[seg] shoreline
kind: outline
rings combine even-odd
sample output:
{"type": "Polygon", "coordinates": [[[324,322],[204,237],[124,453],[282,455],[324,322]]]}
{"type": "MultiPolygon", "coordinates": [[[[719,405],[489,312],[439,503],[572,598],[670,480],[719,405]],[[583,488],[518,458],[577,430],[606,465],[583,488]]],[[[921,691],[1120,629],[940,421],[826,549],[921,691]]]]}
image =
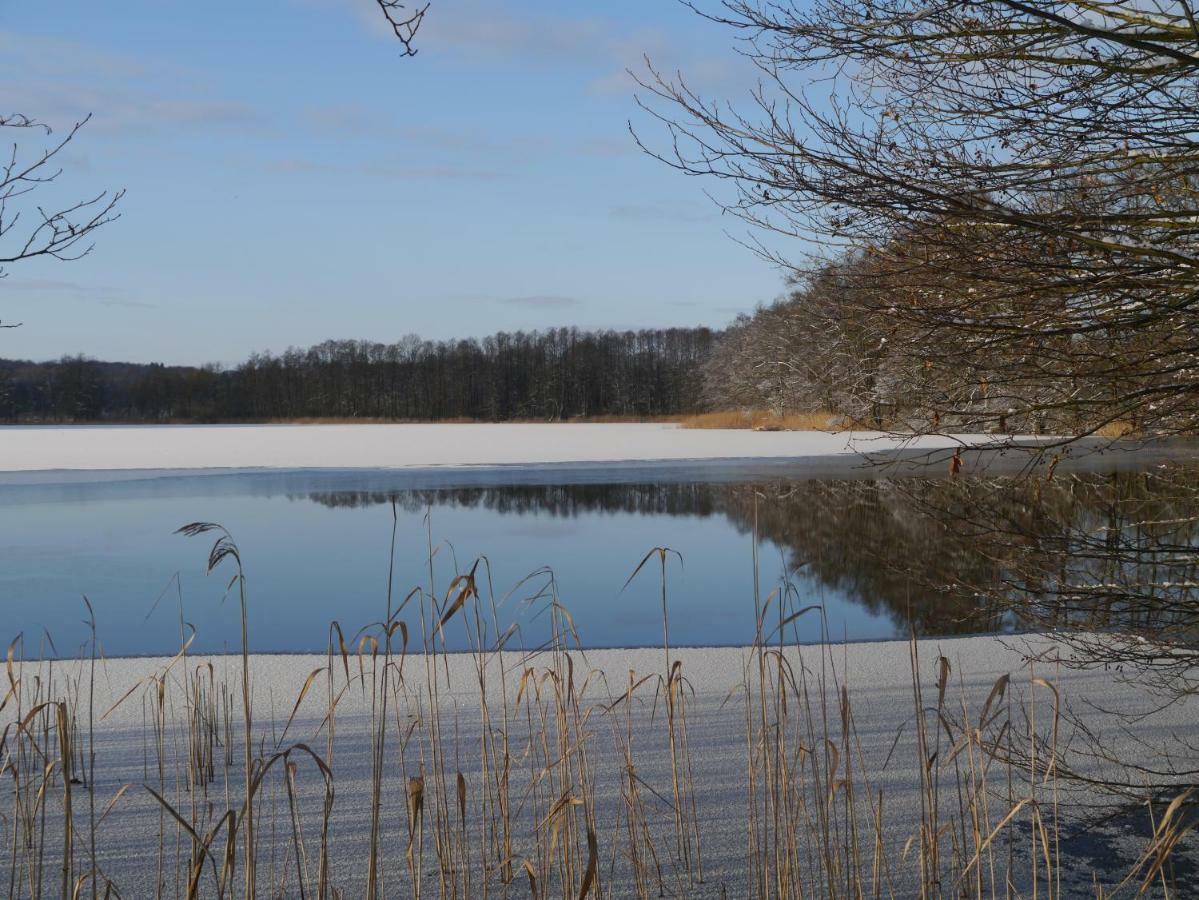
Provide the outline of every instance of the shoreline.
{"type": "Polygon", "coordinates": [[[1049,464],[1037,454],[1047,443],[1060,458],[1059,471],[1112,470],[1199,459],[1199,443],[1180,439],[1143,440],[1081,439],[1058,450],[1058,438],[997,435],[898,435],[879,432],[756,432],[743,430],[685,429],[673,424],[499,424],[423,425],[300,425],[0,426],[0,488],[203,478],[357,480],[364,476],[387,482],[392,489],[552,484],[629,483],[636,481],[728,481],[915,476],[945,478],[952,453],[962,451],[964,474],[1019,475],[1049,464]]]}
{"type": "MultiPolygon", "coordinates": [[[[1058,666],[1051,680],[1059,680],[1064,687],[1099,688],[1108,700],[1133,701],[1141,691],[1101,669],[1074,669],[1052,659],[1065,648],[1050,632],[917,638],[914,646],[919,656],[922,676],[931,684],[937,658],[949,658],[954,687],[989,688],[997,677],[1027,669],[1030,657],[1041,672],[1058,666]]],[[[868,694],[910,689],[912,641],[902,638],[789,644],[782,645],[783,655],[796,658],[819,658],[831,675],[844,680],[851,690],[868,694]]],[[[240,650],[222,653],[200,652],[170,655],[96,656],[97,709],[107,709],[132,686],[153,674],[169,669],[180,673],[184,657],[190,670],[209,665],[235,673],[241,666],[240,650]]],[[[696,696],[723,697],[738,686],[743,666],[756,649],[751,645],[670,647],[671,659],[680,661],[696,696]]],[[[288,690],[299,691],[304,675],[328,662],[329,652],[258,652],[251,650],[249,658],[256,702],[282,702],[290,709],[288,690]]],[[[572,648],[562,651],[580,661],[576,669],[624,679],[630,669],[645,675],[662,669],[666,651],[660,646],[623,648],[572,648]]],[[[465,682],[466,689],[451,691],[458,700],[476,695],[473,683],[477,655],[470,651],[436,652],[436,657],[450,681],[465,682]]],[[[49,667],[78,678],[91,663],[91,657],[72,657],[14,660],[16,668],[49,667]]],[[[511,649],[501,653],[510,678],[518,679],[524,665],[540,665],[549,659],[550,651],[511,649]]],[[[405,655],[407,673],[416,688],[423,684],[425,662],[433,657],[411,647],[405,655]]],[[[1168,718],[1199,730],[1199,718],[1189,714],[1199,708],[1199,697],[1180,705],[1168,718]]],[[[877,709],[871,715],[890,719],[909,710],[877,709]]],[[[357,665],[356,645],[348,633],[350,669],[357,665]]],[[[485,651],[491,665],[501,658],[495,651],[485,651]]],[[[309,695],[304,706],[322,701],[309,695]]],[[[340,655],[333,653],[336,668],[340,668],[340,655]]],[[[772,642],[765,650],[772,652],[780,647],[772,642]]],[[[124,716],[116,716],[113,724],[123,723],[124,716]]]]}
{"type": "MultiPolygon", "coordinates": [[[[263,826],[258,850],[264,867],[294,851],[293,823],[303,822],[308,841],[327,847],[331,878],[347,895],[363,893],[362,863],[377,845],[394,891],[409,882],[403,854],[413,837],[406,802],[415,781],[431,798],[421,822],[462,837],[474,860],[490,828],[512,827],[515,851],[527,860],[554,811],[586,803],[588,812],[568,821],[588,824],[604,858],[621,856],[630,776],[646,791],[645,830],[661,846],[666,877],[683,896],[747,896],[754,874],[745,834],[767,822],[751,799],[766,788],[792,798],[800,811],[780,825],[806,851],[861,852],[870,866],[885,865],[893,896],[915,896],[927,879],[906,848],[940,821],[951,836],[935,841],[949,860],[959,831],[982,818],[979,835],[1003,832],[986,858],[1025,896],[1041,864],[1035,844],[1029,852],[1030,803],[1051,790],[1055,876],[1065,895],[1119,884],[1147,846],[1142,815],[1118,795],[1094,786],[1111,769],[1091,749],[1152,767],[1199,734],[1199,696],[1164,706],[1145,688],[1102,669],[1068,669],[1053,635],[951,637],[761,647],[689,647],[432,654],[379,652],[353,635],[345,652],[248,655],[249,707],[242,705],[240,654],[109,658],[91,659],[13,661],[12,675],[32,694],[0,711],[0,729],[34,741],[51,728],[41,708],[71,716],[94,761],[95,781],[75,787],[102,811],[101,866],[128,897],[154,893],[154,853],[180,865],[169,849],[188,835],[163,813],[156,789],[194,834],[212,833],[222,809],[238,810],[246,769],[283,761],[255,792],[263,826]],[[697,848],[702,834],[706,880],[692,884],[672,847],[671,792],[677,735],[684,743],[685,787],[697,848]],[[1083,781],[1045,784],[1040,769],[1004,759],[989,742],[1030,725],[1029,735],[1083,781]],[[837,821],[864,822],[861,837],[811,823],[803,809],[836,810],[837,821]],[[795,761],[780,787],[762,766],[778,752],[795,761]],[[668,683],[680,684],[675,703],[686,703],[681,732],[663,696],[668,683]],[[1077,715],[1090,740],[1080,740],[1066,717],[1058,740],[1058,715],[1077,715]],[[380,811],[377,834],[362,812],[374,803],[380,811]],[[241,761],[245,733],[251,734],[254,763],[241,761]],[[501,817],[491,799],[498,790],[506,798],[501,817]]],[[[51,790],[45,860],[51,872],[60,856],[61,806],[51,790]]],[[[636,895],[635,865],[615,864],[604,872],[613,896],[636,895]]],[[[1199,851],[1189,839],[1174,852],[1176,866],[1194,867],[1199,851]]],[[[44,767],[29,762],[25,779],[34,783],[44,767]]],[[[430,850],[422,867],[432,879],[438,871],[430,850]]],[[[488,877],[481,861],[470,877],[488,877]]],[[[470,627],[462,615],[450,627],[470,627]]]]}
{"type": "MultiPolygon", "coordinates": [[[[951,448],[894,448],[866,453],[853,449],[838,453],[804,453],[788,456],[731,456],[490,463],[486,462],[350,466],[338,464],[180,467],[176,466],[39,468],[40,458],[23,467],[3,468],[13,463],[0,433],[0,491],[30,493],[63,489],[116,492],[206,483],[271,491],[362,489],[399,491],[474,488],[653,483],[751,483],[756,481],[861,480],[903,477],[948,478],[951,448]]],[[[1199,461],[1199,445],[1176,441],[1134,444],[1093,441],[1071,447],[1055,470],[1060,473],[1112,472],[1199,461]]],[[[962,453],[964,475],[999,477],[1040,474],[1050,463],[1026,444],[967,448],[962,453]]]]}
{"type": "MultiPolygon", "coordinates": [[[[961,634],[916,636],[917,644],[924,645],[935,642],[948,642],[981,639],[1015,642],[1028,639],[1056,644],[1051,632],[972,632],[961,634]]],[[[888,638],[870,637],[829,640],[790,640],[783,645],[788,649],[836,648],[844,646],[878,645],[888,647],[900,644],[908,646],[911,638],[899,635],[888,638]]],[[[568,648],[567,652],[574,654],[634,654],[663,652],[661,645],[591,646],[568,648]]],[[[691,655],[713,652],[748,652],[754,649],[752,645],[740,643],[716,644],[671,644],[671,653],[691,655]]],[[[251,650],[250,659],[261,657],[268,659],[293,658],[306,661],[326,657],[326,651],[313,649],[293,650],[251,650]]],[[[97,664],[139,661],[168,662],[173,656],[158,653],[116,653],[97,657],[97,664]]],[[[198,650],[187,654],[189,659],[220,660],[241,660],[241,650],[230,649],[223,651],[198,650]]],[[[79,663],[91,657],[73,656],[42,656],[41,661],[52,662],[56,665],[79,663]]],[[[438,657],[473,657],[474,650],[437,650],[438,657]]],[[[508,653],[531,656],[543,651],[532,650],[526,651],[512,650],[508,653]]],[[[409,650],[407,655],[410,659],[423,657],[423,651],[409,650]]],[[[778,643],[771,643],[768,648],[777,649],[778,643]]]]}

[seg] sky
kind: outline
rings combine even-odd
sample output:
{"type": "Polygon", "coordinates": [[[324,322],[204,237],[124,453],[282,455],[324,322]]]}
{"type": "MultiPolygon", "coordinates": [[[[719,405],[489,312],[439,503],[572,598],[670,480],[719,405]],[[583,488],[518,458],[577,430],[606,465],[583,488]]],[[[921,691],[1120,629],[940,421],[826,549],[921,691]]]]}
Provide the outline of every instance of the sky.
{"type": "Polygon", "coordinates": [[[0,93],[4,105],[63,130],[90,113],[93,117],[62,157],[63,173],[44,198],[77,199],[104,189],[126,189],[119,220],[97,233],[94,251],[82,261],[17,263],[0,283],[0,320],[24,324],[0,333],[0,357],[50,359],[69,354],[143,362],[232,364],[252,353],[340,338],[393,341],[408,333],[443,339],[572,324],[593,329],[723,324],[783,291],[782,275],[740,244],[745,226],[719,211],[698,179],[685,177],[637,149],[628,124],[653,142],[664,135],[636,104],[636,86],[626,69],[644,72],[644,56],[715,97],[745,96],[756,76],[733,48],[733,36],[672,0],[611,0],[603,5],[532,0],[433,0],[413,58],[403,58],[372,0],[120,0],[0,0],[0,93]]]}

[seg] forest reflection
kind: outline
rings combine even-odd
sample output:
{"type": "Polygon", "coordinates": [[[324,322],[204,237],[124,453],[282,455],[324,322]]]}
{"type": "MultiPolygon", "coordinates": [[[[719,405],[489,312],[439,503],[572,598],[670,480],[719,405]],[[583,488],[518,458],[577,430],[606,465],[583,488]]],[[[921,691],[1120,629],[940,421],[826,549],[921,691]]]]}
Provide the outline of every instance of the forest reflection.
{"type": "Polygon", "coordinates": [[[723,516],[741,533],[753,532],[783,550],[782,569],[795,583],[834,591],[873,613],[891,618],[900,634],[910,627],[923,636],[1080,626],[1153,632],[1166,629],[1189,644],[1199,643],[1199,574],[1196,553],[1199,530],[1199,467],[1171,466],[1147,471],[1059,475],[1053,478],[916,478],[786,481],[747,484],[665,483],[479,487],[431,490],[318,492],[297,496],[329,507],[348,508],[395,503],[404,511],[418,512],[430,507],[481,508],[501,514],[564,517],[609,513],[687,517],[723,516]]]}

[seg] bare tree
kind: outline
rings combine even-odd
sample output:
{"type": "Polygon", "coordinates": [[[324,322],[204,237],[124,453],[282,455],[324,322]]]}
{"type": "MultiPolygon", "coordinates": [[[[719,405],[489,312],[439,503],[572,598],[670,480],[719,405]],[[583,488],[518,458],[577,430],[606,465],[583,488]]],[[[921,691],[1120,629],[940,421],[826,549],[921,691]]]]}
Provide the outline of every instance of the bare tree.
{"type": "Polygon", "coordinates": [[[1148,432],[1190,431],[1199,426],[1199,207],[1199,30],[1189,0],[1050,2],[1032,4],[1005,0],[820,0],[810,3],[728,0],[712,18],[732,29],[762,73],[762,84],[739,105],[702,98],[683,78],[647,77],[645,104],[667,128],[667,142],[653,153],[686,173],[719,179],[727,186],[726,207],[752,225],[820,248],[816,260],[761,250],[802,277],[847,254],[870,258],[888,273],[892,291],[879,291],[878,269],[865,268],[846,301],[905,325],[891,352],[933,370],[917,424],[924,429],[966,424],[1001,430],[1004,424],[1051,421],[1077,437],[1124,423],[1148,432]]]}
{"type": "MultiPolygon", "coordinates": [[[[729,28],[762,74],[758,89],[734,104],[703,98],[680,77],[646,76],[644,103],[665,127],[665,140],[643,142],[656,156],[684,172],[717,180],[727,209],[754,227],[802,243],[807,253],[760,252],[791,270],[803,287],[782,311],[803,339],[765,352],[791,364],[799,347],[831,362],[841,346],[850,346],[851,376],[838,376],[839,398],[894,399],[901,421],[915,430],[1048,430],[1068,440],[1124,426],[1149,434],[1195,433],[1199,423],[1199,20],[1189,0],[812,0],[727,0],[711,18],[729,28]],[[821,319],[863,322],[866,341],[845,345],[821,319]]],[[[1023,619],[1054,634],[1065,664],[1115,669],[1157,690],[1165,703],[1194,699],[1199,666],[1199,608],[1195,601],[1194,472],[1179,473],[1180,510],[1163,510],[1136,494],[1118,495],[1062,526],[1027,513],[1037,505],[981,501],[957,481],[929,507],[949,533],[969,536],[968,549],[997,561],[1023,619]]],[[[1127,768],[1111,787],[1195,785],[1199,748],[1183,743],[1162,750],[1164,760],[1113,759],[1127,768]]],[[[1047,483],[1035,478],[1006,493],[1038,491],[1047,483]]],[[[1155,477],[1153,493],[1169,494],[1175,486],[1155,477]]],[[[780,332],[764,318],[760,333],[780,332]]]]}
{"type": "Polygon", "coordinates": [[[58,206],[43,205],[35,195],[57,180],[62,174],[59,162],[64,150],[72,143],[91,116],[73,125],[62,137],[55,138],[50,127],[22,114],[0,115],[0,128],[26,139],[14,139],[7,159],[0,169],[0,277],[4,277],[12,264],[40,257],[75,261],[91,252],[93,232],[118,217],[116,207],[125,192],[104,191],[85,199],[58,206]],[[31,150],[28,141],[29,136],[40,136],[43,140],[31,150]]]}

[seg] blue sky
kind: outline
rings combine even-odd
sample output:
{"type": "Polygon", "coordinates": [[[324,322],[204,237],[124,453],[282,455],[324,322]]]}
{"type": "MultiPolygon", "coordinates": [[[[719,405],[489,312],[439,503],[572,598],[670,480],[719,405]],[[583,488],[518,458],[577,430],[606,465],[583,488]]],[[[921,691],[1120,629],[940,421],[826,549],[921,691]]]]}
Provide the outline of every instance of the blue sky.
{"type": "Polygon", "coordinates": [[[64,159],[63,196],[124,187],[123,217],[99,234],[95,251],[81,262],[17,264],[0,284],[0,319],[24,321],[23,328],[0,333],[0,356],[42,359],[79,351],[99,358],[174,362],[237,361],[251,352],[344,337],[389,341],[411,332],[438,338],[550,326],[625,327],[723,323],[782,291],[781,275],[731,239],[745,231],[704,196],[705,187],[638,152],[627,131],[628,120],[657,134],[636,106],[627,67],[641,68],[643,54],[716,96],[742,95],[755,78],[724,32],[672,0],[621,0],[592,4],[521,0],[434,0],[413,59],[402,59],[371,0],[95,1],[0,0],[0,84],[5,106],[62,128],[90,112],[95,117],[64,159]]]}

